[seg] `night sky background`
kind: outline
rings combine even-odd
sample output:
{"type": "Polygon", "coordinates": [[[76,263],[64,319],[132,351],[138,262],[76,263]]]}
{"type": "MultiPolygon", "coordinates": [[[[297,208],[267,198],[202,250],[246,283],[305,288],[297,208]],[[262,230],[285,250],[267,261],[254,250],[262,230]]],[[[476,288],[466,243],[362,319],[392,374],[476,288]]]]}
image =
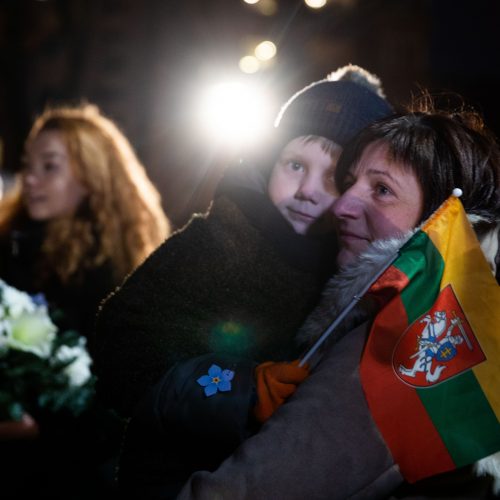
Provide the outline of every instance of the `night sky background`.
{"type": "Polygon", "coordinates": [[[222,163],[228,158],[201,136],[194,125],[197,99],[208,81],[242,76],[237,63],[259,40],[273,40],[278,50],[275,59],[262,71],[244,78],[269,90],[275,98],[273,115],[291,94],[346,63],[358,64],[380,76],[388,99],[396,105],[404,105],[423,87],[434,93],[456,92],[483,114],[488,125],[500,137],[500,2],[492,0],[331,0],[321,9],[313,10],[305,6],[302,0],[262,0],[254,6],[238,0],[0,0],[0,115],[1,163],[4,174],[18,168],[23,142],[33,119],[47,104],[78,103],[84,99],[97,104],[106,115],[115,120],[130,140],[163,196],[165,210],[176,227],[183,225],[192,213],[207,208],[213,187],[212,166],[222,163]],[[262,14],[262,4],[274,11],[270,14],[262,14]]]}

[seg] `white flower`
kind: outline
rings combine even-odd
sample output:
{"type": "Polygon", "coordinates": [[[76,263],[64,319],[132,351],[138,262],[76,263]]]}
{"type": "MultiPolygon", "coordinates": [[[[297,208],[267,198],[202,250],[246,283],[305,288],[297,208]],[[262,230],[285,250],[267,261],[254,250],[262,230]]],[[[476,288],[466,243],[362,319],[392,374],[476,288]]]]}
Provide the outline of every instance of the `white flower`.
{"type": "Polygon", "coordinates": [[[0,401],[0,412],[14,419],[28,408],[38,408],[56,412],[64,407],[76,415],[85,410],[93,398],[93,378],[90,371],[91,359],[85,347],[85,339],[72,331],[64,332],[58,337],[58,329],[51,320],[46,303],[41,296],[31,296],[7,285],[0,279],[0,355],[7,368],[4,375],[6,391],[0,401]],[[42,359],[34,363],[32,353],[42,359]],[[76,340],[77,344],[70,348],[66,343],[75,344],[76,340]],[[18,388],[23,388],[20,394],[18,388]]]}
{"type": "Polygon", "coordinates": [[[6,337],[6,345],[13,349],[31,352],[42,358],[47,358],[50,354],[53,342],[55,338],[57,329],[50,319],[44,308],[40,308],[31,312],[25,312],[12,319],[9,326],[6,337]]]}
{"type": "Polygon", "coordinates": [[[55,357],[58,360],[62,362],[67,362],[74,359],[64,370],[64,373],[68,376],[69,382],[71,386],[81,386],[91,377],[90,366],[92,361],[85,347],[85,339],[81,337],[78,346],[70,347],[63,344],[57,351],[55,357]]]}
{"type": "Polygon", "coordinates": [[[27,293],[18,290],[6,284],[0,280],[0,287],[2,295],[2,307],[0,307],[0,318],[4,318],[8,315],[13,318],[15,318],[26,312],[35,312],[36,307],[31,298],[27,293]]]}

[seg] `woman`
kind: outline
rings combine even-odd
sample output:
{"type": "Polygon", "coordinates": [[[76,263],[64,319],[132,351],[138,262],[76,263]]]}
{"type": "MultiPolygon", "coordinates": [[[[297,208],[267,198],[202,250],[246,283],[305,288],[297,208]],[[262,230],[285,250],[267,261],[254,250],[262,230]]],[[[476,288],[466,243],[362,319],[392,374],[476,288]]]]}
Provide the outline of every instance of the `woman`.
{"type": "Polygon", "coordinates": [[[129,143],[113,122],[103,116],[95,106],[85,105],[80,107],[49,109],[36,119],[26,141],[25,155],[18,185],[2,202],[0,209],[0,277],[13,286],[30,293],[43,293],[52,309],[59,311],[59,327],[77,329],[81,334],[90,335],[99,302],[110,292],[168,236],[169,223],[162,209],[159,194],[151,182],[129,143]]]}
{"type": "MultiPolygon", "coordinates": [[[[0,278],[10,285],[32,294],[42,293],[48,302],[51,315],[60,330],[73,329],[86,336],[91,354],[93,324],[99,303],[109,293],[169,235],[169,223],[161,207],[160,195],[151,182],[128,141],[113,122],[102,115],[94,105],[48,109],[36,119],[26,141],[23,165],[17,185],[0,203],[0,278]]],[[[6,494],[28,495],[36,483],[36,494],[60,498],[90,498],[102,482],[96,474],[98,463],[115,452],[110,436],[116,422],[96,406],[86,414],[78,419],[34,415],[36,422],[28,415],[19,423],[9,422],[0,424],[0,439],[2,443],[2,468],[9,481],[4,484],[6,494]],[[28,471],[32,480],[27,483],[17,476],[28,471]],[[21,438],[37,438],[32,442],[21,438]]]]}
{"type": "MultiPolygon", "coordinates": [[[[337,260],[344,270],[329,283],[322,302],[309,318],[299,334],[299,340],[308,345],[316,339],[367,281],[367,276],[372,274],[376,262],[381,262],[400,245],[402,236],[424,220],[459,186],[463,191],[463,204],[475,228],[492,269],[498,274],[498,241],[500,214],[500,154],[498,146],[477,115],[465,112],[453,113],[437,112],[429,108],[386,119],[370,126],[346,147],[337,167],[336,180],[341,194],[332,208],[339,221],[339,230],[342,247],[337,260]],[[393,237],[392,243],[370,245],[378,240],[393,237]]],[[[199,472],[191,477],[178,498],[272,498],[381,498],[417,495],[445,497],[461,496],[472,498],[491,497],[491,477],[479,478],[466,468],[407,485],[371,415],[361,383],[359,371],[360,360],[373,317],[372,304],[364,301],[340,328],[333,334],[310,375],[299,387],[291,399],[267,422],[259,433],[248,440],[213,473],[199,472]]]]}

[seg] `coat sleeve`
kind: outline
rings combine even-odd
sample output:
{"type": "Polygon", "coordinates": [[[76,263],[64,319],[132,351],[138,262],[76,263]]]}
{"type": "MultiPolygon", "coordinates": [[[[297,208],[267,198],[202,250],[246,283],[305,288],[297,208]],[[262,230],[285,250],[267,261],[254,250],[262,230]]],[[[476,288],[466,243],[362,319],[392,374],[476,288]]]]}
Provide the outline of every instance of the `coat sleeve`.
{"type": "Polygon", "coordinates": [[[255,401],[254,362],[246,359],[214,354],[206,354],[174,365],[142,399],[127,427],[127,431],[122,446],[118,476],[119,491],[127,498],[173,498],[195,470],[213,470],[243,442],[254,431],[256,425],[252,417],[252,411],[255,401]],[[221,386],[210,382],[213,376],[230,382],[221,386]]]}
{"type": "Polygon", "coordinates": [[[402,478],[370,415],[359,380],[358,367],[367,325],[362,325],[329,349],[316,369],[294,394],[263,427],[260,432],[246,441],[214,472],[198,472],[192,475],[178,496],[178,500],[239,499],[286,498],[291,499],[311,499],[384,498],[402,482],[402,478]]]}

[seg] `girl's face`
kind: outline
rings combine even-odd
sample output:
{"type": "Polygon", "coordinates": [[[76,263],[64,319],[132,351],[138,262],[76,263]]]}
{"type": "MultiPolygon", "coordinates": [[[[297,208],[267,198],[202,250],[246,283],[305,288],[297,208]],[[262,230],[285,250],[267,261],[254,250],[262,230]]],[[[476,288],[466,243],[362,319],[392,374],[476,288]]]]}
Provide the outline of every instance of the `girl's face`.
{"type": "Polygon", "coordinates": [[[332,210],[338,220],[339,234],[341,246],[337,261],[342,266],[350,263],[374,241],[395,236],[415,227],[420,221],[423,210],[423,191],[414,173],[399,162],[392,161],[388,155],[387,146],[380,142],[370,144],[364,151],[359,161],[345,177],[343,185],[339,187],[342,194],[334,203],[332,210]]]}
{"type": "Polygon", "coordinates": [[[71,167],[69,153],[60,131],[48,130],[41,133],[27,146],[25,164],[22,171],[23,198],[28,214],[32,219],[43,221],[73,214],[82,201],[88,194],[87,190],[75,176],[71,167]]]}

